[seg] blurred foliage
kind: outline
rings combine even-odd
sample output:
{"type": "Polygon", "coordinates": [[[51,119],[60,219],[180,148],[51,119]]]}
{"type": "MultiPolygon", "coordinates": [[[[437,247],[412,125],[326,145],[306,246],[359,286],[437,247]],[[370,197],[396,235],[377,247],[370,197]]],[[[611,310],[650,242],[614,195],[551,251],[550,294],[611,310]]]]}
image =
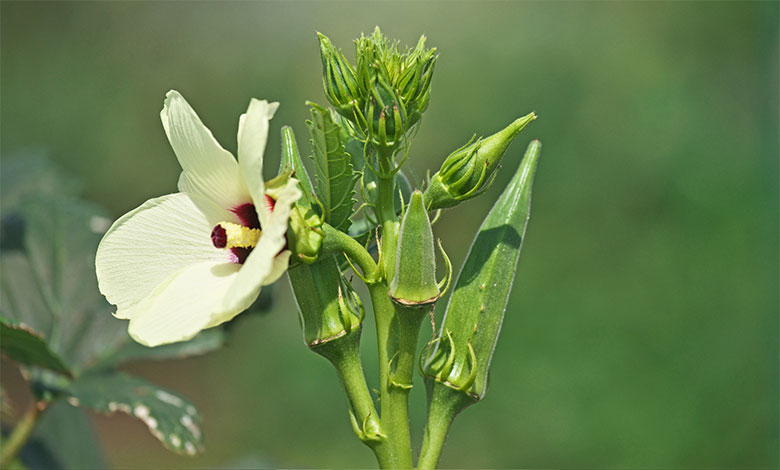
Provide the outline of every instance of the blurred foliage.
{"type": "MultiPolygon", "coordinates": [[[[16,437],[35,427],[39,409],[63,410],[61,403],[65,398],[70,405],[109,414],[119,411],[144,421],[151,433],[172,451],[192,455],[203,451],[200,416],[189,401],[142,379],[115,371],[116,365],[130,360],[179,358],[208,352],[223,345],[226,335],[221,329],[210,330],[186,343],[173,344],[153,350],[133,343],[126,331],[126,324],[112,317],[108,303],[98,291],[95,270],[95,250],[110,221],[98,205],[78,199],[74,185],[39,153],[22,153],[4,161],[0,182],[0,197],[3,201],[0,225],[2,240],[0,247],[0,294],[0,353],[17,364],[36,402],[16,423],[6,442],[0,465],[7,466],[18,455],[21,463],[32,468],[70,468],[96,466],[85,460],[72,460],[69,456],[82,457],[101,451],[71,451],[50,439],[73,421],[75,428],[66,432],[81,435],[80,422],[90,427],[83,412],[55,411],[55,417],[43,420],[36,432],[40,437],[32,441],[16,437]],[[52,458],[48,464],[37,457],[44,454],[52,458]]],[[[96,449],[95,442],[84,435],[79,446],[96,449]]]]}
{"type": "MultiPolygon", "coordinates": [[[[306,99],[324,101],[316,30],[342,45],[379,24],[387,35],[412,46],[422,32],[439,54],[429,109],[411,149],[409,176],[413,184],[474,133],[487,135],[530,110],[541,116],[523,134],[544,141],[545,155],[536,177],[533,216],[491,372],[490,392],[484,403],[458,417],[443,453],[443,467],[772,467],[778,464],[778,73],[778,3],[669,3],[517,2],[463,3],[230,3],[27,3],[3,2],[0,6],[0,123],[3,172],[7,155],[21,148],[44,147],[82,182],[87,196],[118,216],[151,197],[174,191],[179,169],[157,118],[165,91],[174,87],[189,97],[219,141],[234,151],[236,120],[252,96],[281,101],[271,132],[288,123],[305,136],[306,99]]],[[[202,413],[209,452],[194,460],[168,454],[132,419],[97,420],[109,463],[121,467],[196,467],[229,465],[255,454],[270,466],[306,467],[373,466],[372,454],[353,438],[335,373],[304,347],[288,287],[280,281],[272,315],[246,317],[232,335],[231,346],[199,359],[131,366],[132,371],[189,396],[202,413]]],[[[473,234],[462,231],[462,220],[481,220],[520,160],[525,141],[510,148],[494,187],[484,196],[445,213],[434,227],[456,266],[461,264],[473,234]]],[[[413,392],[412,420],[419,440],[425,406],[420,378],[413,392]]],[[[266,153],[271,168],[280,153],[279,138],[272,138],[266,153]]],[[[364,341],[373,341],[372,321],[365,321],[364,341]]],[[[366,372],[375,387],[375,369],[366,372]]]]}

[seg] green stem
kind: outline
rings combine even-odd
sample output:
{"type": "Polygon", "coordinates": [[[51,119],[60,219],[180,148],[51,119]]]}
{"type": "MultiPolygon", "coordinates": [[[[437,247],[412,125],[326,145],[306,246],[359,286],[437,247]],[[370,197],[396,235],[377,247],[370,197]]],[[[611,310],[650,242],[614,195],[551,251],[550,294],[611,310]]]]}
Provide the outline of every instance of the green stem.
{"type": "Polygon", "coordinates": [[[475,401],[466,393],[434,380],[426,379],[429,399],[428,408],[428,416],[420,455],[417,468],[421,470],[432,470],[436,468],[450,427],[456,415],[475,401]]]}
{"type": "Polygon", "coordinates": [[[387,286],[394,274],[399,226],[398,218],[395,211],[394,176],[378,179],[377,213],[382,223],[381,258],[381,269],[383,273],[383,282],[370,287],[377,328],[377,342],[379,351],[381,420],[382,429],[387,435],[392,468],[412,469],[411,444],[408,415],[408,397],[409,389],[404,387],[412,381],[406,379],[413,372],[414,352],[416,345],[416,332],[410,332],[406,322],[401,321],[390,298],[387,286]],[[398,334],[399,341],[397,345],[390,339],[398,334]],[[391,373],[390,364],[397,360],[395,370],[391,373]],[[410,342],[414,343],[409,353],[410,342]],[[408,360],[411,353],[411,368],[408,360]],[[414,335],[414,339],[410,341],[410,335],[414,335]],[[393,331],[396,326],[399,331],[393,331]]]}
{"type": "Polygon", "coordinates": [[[413,373],[416,363],[416,351],[421,324],[426,315],[430,306],[418,307],[409,307],[396,304],[395,308],[399,326],[399,343],[395,364],[396,362],[395,372],[392,378],[399,384],[405,384],[410,389],[412,385],[413,373]]]}
{"type": "Polygon", "coordinates": [[[48,402],[33,402],[30,407],[21,418],[10,435],[5,441],[0,456],[0,468],[6,468],[17,456],[31,436],[34,429],[42,413],[46,409],[48,402]]]}
{"type": "Polygon", "coordinates": [[[376,410],[366,382],[358,350],[359,344],[357,335],[354,341],[348,340],[335,347],[325,344],[320,352],[334,365],[344,387],[351,407],[355,431],[361,440],[373,450],[379,463],[384,467],[390,464],[388,460],[389,454],[386,448],[387,444],[380,426],[379,415],[376,410]]]}
{"type": "Polygon", "coordinates": [[[348,235],[325,223],[322,227],[325,236],[323,242],[321,254],[343,252],[363,271],[363,276],[370,281],[375,281],[379,274],[377,271],[377,264],[366,249],[358,242],[348,235]]]}
{"type": "MultiPolygon", "coordinates": [[[[398,339],[397,349],[389,351],[391,355],[391,363],[395,366],[389,368],[387,386],[382,399],[382,411],[383,425],[388,431],[392,430],[392,444],[397,453],[405,459],[411,459],[411,439],[409,426],[408,409],[409,394],[413,384],[413,374],[416,362],[416,351],[419,332],[425,309],[402,307],[395,304],[395,318],[397,322],[398,329],[397,333],[398,339]]],[[[404,460],[400,467],[405,468],[411,468],[413,462],[404,460]]]]}
{"type": "Polygon", "coordinates": [[[436,468],[452,421],[452,417],[442,412],[429,415],[427,424],[423,440],[423,444],[417,468],[421,470],[432,470],[436,468]]]}
{"type": "Polygon", "coordinates": [[[380,178],[378,182],[378,189],[377,212],[382,222],[382,234],[381,247],[383,256],[382,263],[382,267],[385,274],[385,279],[388,283],[392,280],[395,268],[396,260],[396,249],[400,226],[397,215],[395,211],[395,184],[394,177],[388,178],[380,178]]]}
{"type": "Polygon", "coordinates": [[[405,469],[412,468],[411,447],[408,425],[408,412],[406,402],[398,402],[398,394],[393,393],[393,388],[390,383],[390,360],[392,356],[390,341],[395,313],[385,282],[369,286],[376,321],[380,384],[381,427],[387,439],[386,458],[384,463],[380,460],[380,468],[386,468],[405,469]]]}

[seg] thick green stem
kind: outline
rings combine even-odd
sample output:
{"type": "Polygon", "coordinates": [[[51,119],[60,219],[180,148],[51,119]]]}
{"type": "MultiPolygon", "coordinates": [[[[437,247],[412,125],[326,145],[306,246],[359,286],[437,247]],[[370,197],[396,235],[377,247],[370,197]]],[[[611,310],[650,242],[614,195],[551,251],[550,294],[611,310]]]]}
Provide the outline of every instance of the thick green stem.
{"type": "Polygon", "coordinates": [[[453,417],[446,413],[438,412],[429,415],[417,468],[421,470],[431,470],[435,469],[438,463],[453,417]]]}
{"type": "Polygon", "coordinates": [[[357,336],[344,338],[339,344],[332,347],[327,343],[317,347],[315,351],[326,357],[335,367],[343,385],[350,404],[353,425],[355,432],[362,441],[372,449],[379,463],[384,467],[391,464],[388,460],[387,442],[380,427],[379,416],[376,410],[366,382],[359,354],[359,332],[357,336]]]}
{"type": "Polygon", "coordinates": [[[427,423],[424,434],[422,447],[417,468],[421,470],[432,470],[436,468],[450,427],[456,415],[463,409],[474,402],[472,398],[462,391],[454,389],[444,384],[430,379],[426,379],[429,399],[427,423]]]}
{"type": "MultiPolygon", "coordinates": [[[[413,374],[418,333],[422,317],[418,312],[403,311],[404,317],[399,316],[388,292],[388,284],[392,277],[395,266],[397,240],[400,225],[394,208],[394,177],[379,179],[377,213],[382,224],[381,257],[379,266],[362,246],[347,235],[325,224],[323,228],[325,235],[323,243],[323,252],[343,251],[362,271],[370,292],[376,324],[380,382],[380,426],[382,437],[372,446],[381,468],[412,469],[411,443],[408,416],[408,396],[413,374]],[[399,339],[397,343],[391,340],[396,334],[399,339]],[[391,374],[391,361],[395,365],[391,374]]],[[[339,372],[344,382],[349,371],[339,372]]],[[[365,398],[357,397],[358,403],[364,402],[365,398]]],[[[357,383],[361,379],[353,378],[357,383]]]]}
{"type": "Polygon", "coordinates": [[[399,396],[391,384],[390,369],[390,362],[395,349],[389,341],[393,333],[392,327],[395,316],[394,308],[385,283],[378,283],[369,287],[376,321],[380,382],[381,428],[387,439],[386,458],[385,464],[380,460],[381,468],[407,469],[412,468],[411,449],[411,443],[409,435],[407,402],[398,400],[399,396]]]}
{"type": "Polygon", "coordinates": [[[399,463],[399,468],[411,468],[411,440],[408,413],[408,400],[413,381],[413,374],[416,362],[416,348],[421,322],[424,316],[423,310],[416,308],[408,308],[395,305],[395,318],[398,330],[390,333],[398,335],[397,347],[389,342],[390,365],[388,373],[388,381],[382,397],[382,427],[392,431],[391,443],[399,456],[405,459],[399,463]]]}
{"type": "Polygon", "coordinates": [[[0,450],[0,468],[7,468],[23,448],[30,437],[42,413],[47,408],[48,402],[33,402],[30,407],[21,418],[10,435],[3,444],[2,452],[0,450]]]}

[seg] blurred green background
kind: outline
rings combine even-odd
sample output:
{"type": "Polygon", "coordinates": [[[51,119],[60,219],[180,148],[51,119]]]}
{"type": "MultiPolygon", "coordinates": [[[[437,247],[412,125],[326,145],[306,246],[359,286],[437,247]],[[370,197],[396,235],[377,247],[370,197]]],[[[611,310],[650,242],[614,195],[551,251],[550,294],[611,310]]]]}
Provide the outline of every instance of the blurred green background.
{"type": "MultiPolygon", "coordinates": [[[[422,32],[440,52],[431,105],[412,148],[411,166],[418,179],[474,133],[488,134],[532,110],[541,115],[512,145],[494,187],[484,196],[446,213],[435,229],[459,267],[476,228],[516,166],[527,142],[538,137],[544,144],[528,234],[493,365],[487,398],[457,418],[442,458],[442,467],[691,468],[765,468],[778,466],[778,10],[778,2],[704,3],[497,2],[369,3],[2,2],[1,130],[3,159],[20,149],[45,148],[60,167],[85,181],[86,195],[118,216],[151,197],[175,191],[179,168],[158,120],[164,94],[171,87],[182,92],[225,147],[235,151],[237,121],[252,96],[283,103],[273,122],[266,177],[271,176],[279,157],[279,127],[290,123],[306,148],[306,98],[323,103],[316,30],[351,52],[351,39],[379,24],[387,35],[412,46],[422,32]]],[[[120,468],[247,466],[324,467],[373,467],[373,454],[353,437],[337,378],[327,362],[304,348],[286,279],[274,285],[275,305],[270,314],[243,319],[226,349],[202,358],[134,366],[133,371],[193,399],[204,417],[207,453],[195,460],[167,453],[139,422],[125,416],[95,417],[103,447],[113,465],[120,468]]],[[[419,443],[425,408],[420,379],[412,395],[414,435],[419,443]]],[[[368,325],[362,343],[368,358],[373,360],[374,332],[368,325]]],[[[368,375],[376,387],[376,366],[368,364],[368,375]]]]}

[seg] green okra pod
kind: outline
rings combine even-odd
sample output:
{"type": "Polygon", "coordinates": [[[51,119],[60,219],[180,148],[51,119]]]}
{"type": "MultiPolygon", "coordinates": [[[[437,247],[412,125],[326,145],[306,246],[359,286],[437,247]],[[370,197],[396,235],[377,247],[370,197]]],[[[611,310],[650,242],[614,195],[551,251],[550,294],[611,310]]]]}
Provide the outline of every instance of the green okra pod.
{"type": "Polygon", "coordinates": [[[394,275],[389,286],[389,292],[394,301],[403,305],[423,305],[435,302],[440,296],[438,284],[436,278],[435,254],[431,224],[426,210],[423,204],[422,194],[418,189],[412,195],[403,217],[398,240],[394,275]]]}
{"type": "Polygon", "coordinates": [[[430,344],[423,359],[423,374],[436,381],[469,394],[475,401],[483,398],[487,390],[488,371],[500,330],[512,285],[529,216],[533,178],[540,153],[540,141],[532,141],[518,170],[483,222],[471,247],[448,304],[439,337],[430,344]]]}

